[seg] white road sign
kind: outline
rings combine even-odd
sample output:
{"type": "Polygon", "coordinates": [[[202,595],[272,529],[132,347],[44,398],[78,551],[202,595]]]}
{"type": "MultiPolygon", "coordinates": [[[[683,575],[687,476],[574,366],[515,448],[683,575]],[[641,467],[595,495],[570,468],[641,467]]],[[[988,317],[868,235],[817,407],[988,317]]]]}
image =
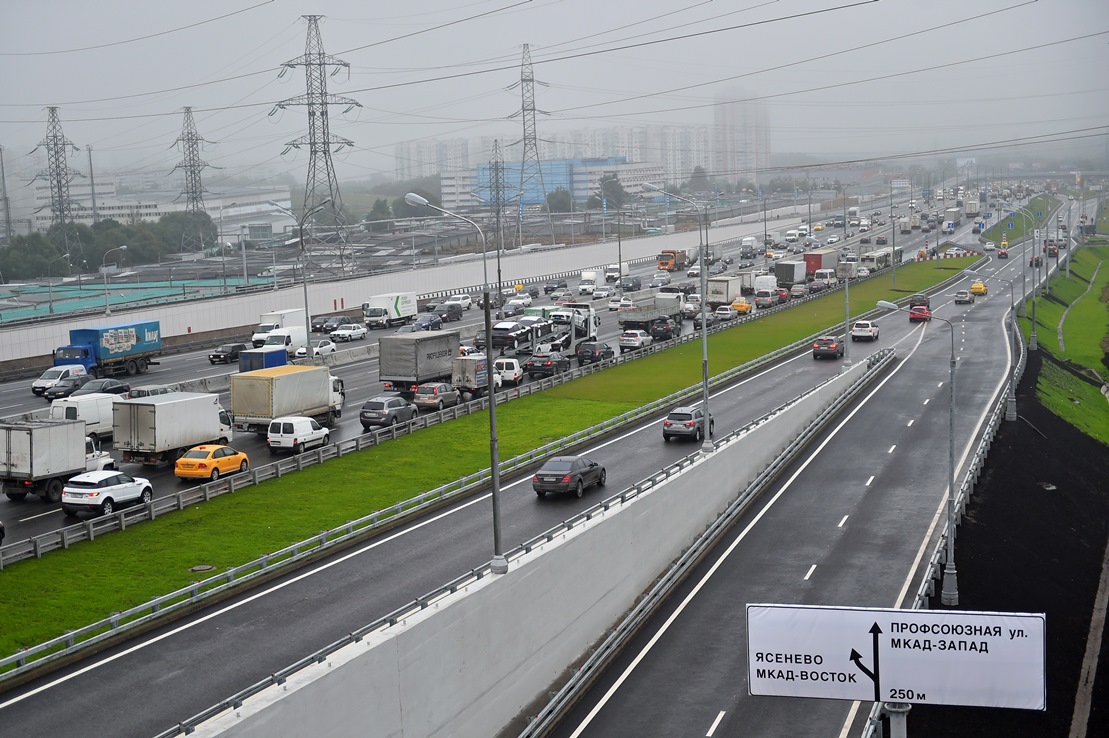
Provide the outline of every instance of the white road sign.
{"type": "Polygon", "coordinates": [[[1039,614],[885,609],[794,605],[752,604],[747,606],[749,692],[753,695],[809,697],[851,700],[999,707],[1046,710],[1045,651],[1045,615],[1039,614]]]}
{"type": "Polygon", "coordinates": [[[891,181],[891,187],[894,189],[909,189],[911,186],[911,180],[905,179],[895,179],[891,181]]]}

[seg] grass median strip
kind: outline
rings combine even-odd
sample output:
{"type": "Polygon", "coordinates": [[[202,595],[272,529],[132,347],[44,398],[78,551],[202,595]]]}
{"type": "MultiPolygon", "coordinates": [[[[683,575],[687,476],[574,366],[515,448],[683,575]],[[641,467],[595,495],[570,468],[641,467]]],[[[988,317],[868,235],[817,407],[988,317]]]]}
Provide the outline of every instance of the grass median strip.
{"type": "MultiPolygon", "coordinates": [[[[0,575],[0,654],[10,654],[182,587],[207,575],[190,574],[188,568],[207,564],[221,571],[409,498],[488,466],[488,416],[481,412],[426,429],[415,434],[220,497],[140,525],[6,568],[0,575]]],[[[695,341],[497,407],[501,459],[520,454],[623,413],[701,380],[700,344],[695,341]]],[[[842,331],[844,297],[842,291],[710,336],[710,372],[716,374],[837,323],[831,331],[842,331]]],[[[898,299],[941,282],[972,263],[972,257],[903,265],[898,270],[896,292],[887,273],[851,287],[851,314],[872,310],[878,299],[898,299]]]]}
{"type": "MultiPolygon", "coordinates": [[[[1041,194],[1029,201],[1026,205],[1004,212],[1005,217],[996,224],[987,229],[982,235],[985,240],[1000,243],[1003,238],[1014,244],[1033,228],[1040,228],[1047,221],[1059,202],[1053,197],[1041,194]],[[1037,212],[1045,213],[1040,218],[1035,217],[1037,212]],[[1008,217],[1008,212],[1015,212],[1014,217],[1008,217]],[[1012,222],[1012,229],[1008,226],[1012,222]]],[[[996,217],[1001,217],[1001,213],[996,213],[996,217]]]]}

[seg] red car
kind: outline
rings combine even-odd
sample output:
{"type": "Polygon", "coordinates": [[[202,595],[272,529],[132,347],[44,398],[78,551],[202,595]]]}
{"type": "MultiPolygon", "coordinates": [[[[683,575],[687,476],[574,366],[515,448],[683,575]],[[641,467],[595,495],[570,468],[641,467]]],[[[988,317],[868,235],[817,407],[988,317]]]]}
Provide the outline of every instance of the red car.
{"type": "Polygon", "coordinates": [[[921,306],[911,307],[909,314],[909,322],[912,323],[917,322],[930,321],[932,316],[931,312],[928,307],[921,306]]]}
{"type": "Polygon", "coordinates": [[[776,292],[779,303],[783,303],[787,302],[790,298],[790,290],[783,288],[777,288],[776,292]]]}

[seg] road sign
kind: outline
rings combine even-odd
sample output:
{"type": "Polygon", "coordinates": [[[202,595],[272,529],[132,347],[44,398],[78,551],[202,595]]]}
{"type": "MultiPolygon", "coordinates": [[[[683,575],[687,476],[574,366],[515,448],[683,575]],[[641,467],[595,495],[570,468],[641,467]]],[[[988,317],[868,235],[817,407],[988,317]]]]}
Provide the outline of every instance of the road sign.
{"type": "Polygon", "coordinates": [[[1038,218],[1043,216],[1043,212],[1038,210],[1036,214],[1038,218]]]}
{"type": "Polygon", "coordinates": [[[763,604],[747,605],[749,692],[753,695],[809,697],[834,699],[1017,708],[1046,710],[1045,647],[1045,616],[1041,614],[914,610],[763,604]]]}
{"type": "Polygon", "coordinates": [[[1010,221],[1008,224],[1008,229],[1011,230],[1015,228],[1015,223],[1010,221]]]}
{"type": "Polygon", "coordinates": [[[911,187],[911,180],[905,179],[895,179],[891,181],[891,187],[894,189],[907,189],[911,187]]]}
{"type": "Polygon", "coordinates": [[[993,213],[991,212],[987,212],[986,214],[986,218],[988,219],[992,219],[993,217],[993,213]]]}

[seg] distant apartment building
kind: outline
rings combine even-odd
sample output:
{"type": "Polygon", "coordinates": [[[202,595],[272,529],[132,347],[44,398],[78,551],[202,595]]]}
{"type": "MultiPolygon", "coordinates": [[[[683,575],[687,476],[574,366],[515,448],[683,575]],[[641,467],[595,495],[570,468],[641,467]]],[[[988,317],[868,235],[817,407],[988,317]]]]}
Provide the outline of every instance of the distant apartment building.
{"type": "Polygon", "coordinates": [[[465,139],[425,140],[408,141],[396,144],[394,148],[395,170],[396,178],[401,181],[432,176],[444,171],[471,168],[470,141],[465,139]]]}
{"type": "Polygon", "coordinates": [[[765,104],[752,98],[751,94],[741,88],[733,88],[716,98],[714,107],[713,148],[713,164],[708,176],[733,182],[740,180],[750,180],[758,184],[760,173],[769,167],[770,155],[770,140],[769,123],[765,104]]]}

